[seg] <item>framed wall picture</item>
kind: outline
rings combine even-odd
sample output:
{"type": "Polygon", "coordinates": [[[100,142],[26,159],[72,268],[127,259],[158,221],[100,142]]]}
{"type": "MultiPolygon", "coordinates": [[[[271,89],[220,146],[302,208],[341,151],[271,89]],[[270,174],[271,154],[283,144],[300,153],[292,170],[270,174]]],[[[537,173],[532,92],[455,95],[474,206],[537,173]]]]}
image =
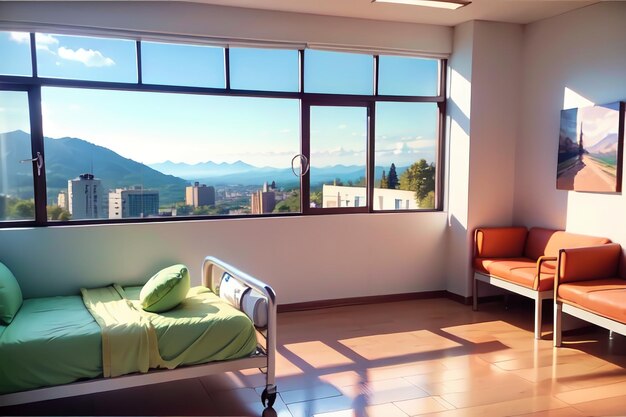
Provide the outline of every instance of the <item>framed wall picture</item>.
{"type": "Polygon", "coordinates": [[[614,103],[562,110],[560,124],[557,175],[557,189],[590,192],[621,192],[622,166],[624,131],[624,118],[625,102],[615,102],[614,103]]]}

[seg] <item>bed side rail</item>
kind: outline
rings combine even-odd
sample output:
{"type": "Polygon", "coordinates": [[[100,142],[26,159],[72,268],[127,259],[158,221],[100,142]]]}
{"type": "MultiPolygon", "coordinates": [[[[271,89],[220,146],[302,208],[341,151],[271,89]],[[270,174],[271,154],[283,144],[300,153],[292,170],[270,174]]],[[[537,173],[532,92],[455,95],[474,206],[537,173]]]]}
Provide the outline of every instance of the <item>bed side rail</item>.
{"type": "MultiPolygon", "coordinates": [[[[267,368],[267,385],[263,396],[269,396],[270,403],[273,404],[273,400],[276,396],[275,374],[276,348],[276,336],[277,314],[276,295],[272,287],[258,279],[219,259],[212,256],[208,256],[203,260],[202,271],[202,284],[210,289],[214,292],[219,295],[219,284],[225,272],[238,281],[255,290],[267,298],[267,329],[262,333],[266,340],[267,368]]],[[[265,404],[265,397],[262,402],[265,404]]]]}

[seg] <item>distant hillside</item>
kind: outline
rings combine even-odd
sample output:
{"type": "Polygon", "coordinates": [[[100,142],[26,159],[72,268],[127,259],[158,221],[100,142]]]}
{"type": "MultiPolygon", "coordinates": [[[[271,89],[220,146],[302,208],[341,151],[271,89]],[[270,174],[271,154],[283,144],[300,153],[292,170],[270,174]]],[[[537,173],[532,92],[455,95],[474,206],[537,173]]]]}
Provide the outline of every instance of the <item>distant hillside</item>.
{"type": "Polygon", "coordinates": [[[591,154],[609,154],[617,152],[618,142],[618,133],[613,133],[608,135],[591,147],[587,148],[587,151],[591,154]]]}
{"type": "Polygon", "coordinates": [[[220,176],[248,172],[257,168],[241,161],[236,162],[231,164],[227,163],[217,163],[210,161],[194,164],[178,163],[166,161],[161,163],[149,164],[149,166],[157,171],[189,180],[197,180],[198,178],[220,176]]]}
{"type": "MultiPolygon", "coordinates": [[[[67,181],[92,170],[96,177],[102,180],[104,189],[120,188],[141,185],[145,188],[160,189],[160,204],[169,204],[184,200],[184,192],[188,181],[171,175],[166,175],[145,165],[123,157],[108,149],[77,138],[67,138],[55,139],[44,137],[44,144],[46,155],[46,177],[48,189],[48,202],[55,201],[59,191],[67,188],[67,181]]],[[[0,136],[0,145],[7,156],[5,160],[7,172],[12,172],[8,177],[8,193],[23,198],[32,198],[32,165],[19,163],[20,159],[30,158],[31,152],[30,135],[22,131],[13,131],[0,136]]]]}
{"type": "MultiPolygon", "coordinates": [[[[197,164],[175,163],[167,161],[162,163],[153,164],[149,166],[162,172],[182,177],[190,181],[197,181],[210,185],[259,185],[266,181],[270,183],[274,180],[280,188],[296,187],[299,181],[290,168],[257,167],[240,161],[231,164],[225,163],[206,162],[197,164]]],[[[341,165],[329,166],[331,167],[311,168],[313,186],[329,182],[337,178],[345,182],[358,180],[365,175],[365,167],[354,165],[349,166],[341,165]]],[[[383,167],[377,166],[375,174],[376,180],[381,179],[383,169],[388,173],[389,167],[383,167]]],[[[397,167],[398,177],[408,167],[397,167]]]]}

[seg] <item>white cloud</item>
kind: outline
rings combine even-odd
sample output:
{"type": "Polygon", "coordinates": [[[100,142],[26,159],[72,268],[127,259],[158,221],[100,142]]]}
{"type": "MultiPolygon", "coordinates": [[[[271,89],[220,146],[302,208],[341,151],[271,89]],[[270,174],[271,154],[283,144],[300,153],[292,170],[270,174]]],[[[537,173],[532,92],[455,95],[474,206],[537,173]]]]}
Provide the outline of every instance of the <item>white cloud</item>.
{"type": "Polygon", "coordinates": [[[338,127],[338,129],[346,129],[347,127],[347,125],[345,124],[340,124],[338,127]]]}
{"type": "Polygon", "coordinates": [[[80,62],[89,67],[102,67],[115,65],[115,61],[109,57],[105,57],[100,51],[90,49],[86,50],[82,48],[75,50],[63,47],[58,48],[59,57],[67,60],[80,62]]]}
{"type": "Polygon", "coordinates": [[[19,32],[10,32],[10,39],[15,42],[20,43],[29,43],[30,39],[30,35],[29,33],[19,32]]]}
{"type": "Polygon", "coordinates": [[[59,43],[58,39],[51,35],[36,33],[36,49],[46,51],[51,53],[56,54],[51,48],[57,47],[59,43]]]}

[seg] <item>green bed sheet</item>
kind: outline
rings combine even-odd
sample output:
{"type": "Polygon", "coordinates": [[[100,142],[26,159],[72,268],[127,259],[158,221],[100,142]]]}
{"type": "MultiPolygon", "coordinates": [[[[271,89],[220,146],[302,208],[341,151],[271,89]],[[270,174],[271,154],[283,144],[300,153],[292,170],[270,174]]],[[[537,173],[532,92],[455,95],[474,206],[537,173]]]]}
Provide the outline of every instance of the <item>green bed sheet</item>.
{"type": "Polygon", "coordinates": [[[101,339],[100,328],[85,307],[80,296],[26,299],[12,322],[0,337],[0,393],[19,391],[45,386],[64,384],[83,378],[93,378],[101,375],[101,339]]]}
{"type": "MultiPolygon", "coordinates": [[[[69,296],[25,300],[14,320],[0,335],[0,394],[68,383],[81,379],[95,378],[102,375],[102,359],[100,327],[86,309],[80,296],[69,296]]],[[[185,301],[175,309],[159,314],[148,313],[157,334],[160,356],[167,360],[183,355],[181,364],[188,365],[246,357],[256,350],[256,333],[249,318],[203,287],[193,287],[185,301]]],[[[126,287],[125,291],[129,300],[138,300],[141,287],[126,287]]]]}

